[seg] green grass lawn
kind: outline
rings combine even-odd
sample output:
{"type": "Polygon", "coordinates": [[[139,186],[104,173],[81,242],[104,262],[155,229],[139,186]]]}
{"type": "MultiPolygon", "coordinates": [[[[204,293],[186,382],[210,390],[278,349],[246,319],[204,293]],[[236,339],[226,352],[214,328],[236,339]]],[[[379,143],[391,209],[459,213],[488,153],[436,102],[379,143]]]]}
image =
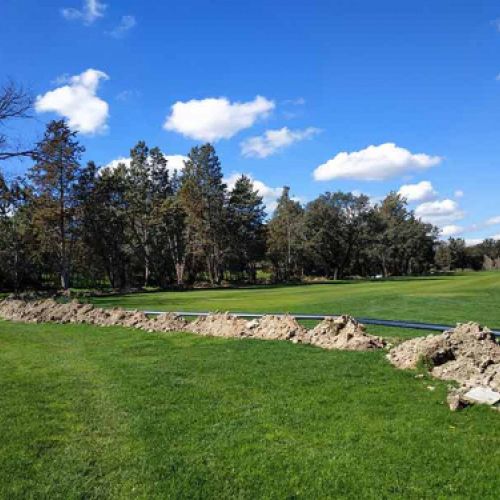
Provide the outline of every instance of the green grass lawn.
{"type": "MultiPolygon", "coordinates": [[[[73,499],[80,498],[382,498],[386,497],[423,498],[453,497],[472,498],[498,498],[500,487],[500,414],[482,406],[452,413],[444,403],[447,385],[435,380],[415,378],[415,373],[396,370],[385,361],[383,352],[335,352],[281,342],[208,338],[185,334],[153,334],[116,327],[102,328],[79,325],[28,325],[0,321],[0,498],[28,498],[73,499]]],[[[300,288],[308,303],[309,287],[300,288]]],[[[357,289],[359,285],[338,285],[343,289],[357,289]]],[[[209,292],[194,292],[185,296],[205,295],[209,292]]],[[[381,291],[395,285],[382,283],[381,291]]],[[[323,288],[328,295],[336,286],[323,288]]]]}
{"type": "MultiPolygon", "coordinates": [[[[237,289],[198,290],[179,292],[156,292],[93,298],[94,303],[104,307],[117,306],[147,310],[172,311],[204,311],[279,312],[333,314],[347,314],[384,319],[396,319],[443,323],[452,325],[460,321],[477,321],[492,328],[500,328],[500,272],[481,272],[458,275],[420,278],[410,278],[381,281],[346,281],[334,283],[288,286],[271,286],[237,289]]],[[[407,331],[370,327],[369,331],[383,335],[412,336],[423,332],[407,331]]]]}

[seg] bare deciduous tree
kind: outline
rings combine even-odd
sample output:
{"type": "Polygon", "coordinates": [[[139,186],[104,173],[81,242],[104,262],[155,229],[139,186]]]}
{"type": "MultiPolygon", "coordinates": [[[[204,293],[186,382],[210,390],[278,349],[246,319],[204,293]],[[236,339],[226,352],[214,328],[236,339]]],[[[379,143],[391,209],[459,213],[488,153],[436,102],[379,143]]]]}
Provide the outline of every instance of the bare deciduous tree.
{"type": "Polygon", "coordinates": [[[12,120],[29,118],[32,116],[33,100],[31,93],[21,86],[17,84],[12,80],[8,80],[0,89],[0,160],[4,160],[16,157],[24,156],[33,157],[34,151],[13,146],[9,141],[7,134],[2,129],[12,120]]]}

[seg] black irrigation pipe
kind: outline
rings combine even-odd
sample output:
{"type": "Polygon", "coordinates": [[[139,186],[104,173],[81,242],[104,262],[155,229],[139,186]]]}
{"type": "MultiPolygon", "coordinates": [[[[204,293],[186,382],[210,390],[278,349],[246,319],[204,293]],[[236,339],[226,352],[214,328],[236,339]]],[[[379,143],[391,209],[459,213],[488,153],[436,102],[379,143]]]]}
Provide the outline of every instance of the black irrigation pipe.
{"type": "MultiPolygon", "coordinates": [[[[390,320],[386,320],[360,317],[355,319],[361,323],[369,325],[374,325],[398,328],[434,331],[442,332],[453,328],[453,326],[440,324],[409,321],[390,320]]],[[[320,321],[328,317],[340,317],[337,315],[323,315],[301,314],[288,314],[298,320],[316,320],[320,321]]],[[[267,315],[284,316],[284,313],[252,313],[230,312],[231,315],[242,318],[259,318],[267,315]]],[[[183,317],[192,317],[207,316],[214,313],[206,312],[193,312],[182,311],[173,313],[183,317]]],[[[146,314],[151,315],[157,315],[165,313],[167,311],[142,311],[146,314]]],[[[492,333],[495,336],[500,338],[500,331],[493,330],[492,333]]]]}

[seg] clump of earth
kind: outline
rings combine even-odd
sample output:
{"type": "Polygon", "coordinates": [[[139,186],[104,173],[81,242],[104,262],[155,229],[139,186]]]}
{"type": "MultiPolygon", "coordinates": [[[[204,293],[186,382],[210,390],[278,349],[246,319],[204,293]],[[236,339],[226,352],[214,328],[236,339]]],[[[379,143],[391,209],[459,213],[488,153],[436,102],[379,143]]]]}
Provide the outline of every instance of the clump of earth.
{"type": "Polygon", "coordinates": [[[389,360],[394,366],[404,369],[416,368],[422,366],[426,367],[432,376],[440,379],[458,382],[460,386],[451,390],[448,399],[450,408],[457,409],[470,403],[467,396],[472,388],[481,388],[487,392],[500,393],[500,347],[492,333],[487,327],[483,327],[477,323],[459,324],[453,329],[438,335],[432,335],[421,338],[415,338],[402,343],[392,349],[387,356],[389,360]]]}

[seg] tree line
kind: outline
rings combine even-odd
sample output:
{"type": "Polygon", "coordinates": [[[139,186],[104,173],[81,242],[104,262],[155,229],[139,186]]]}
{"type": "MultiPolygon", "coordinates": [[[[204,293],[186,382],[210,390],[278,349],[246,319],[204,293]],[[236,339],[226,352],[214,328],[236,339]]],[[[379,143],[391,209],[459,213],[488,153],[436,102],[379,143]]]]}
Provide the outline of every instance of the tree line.
{"type": "MultiPolygon", "coordinates": [[[[422,274],[436,267],[443,270],[480,265],[477,258],[471,266],[470,250],[457,239],[445,244],[438,241],[438,229],[417,219],[403,198],[393,192],[374,206],[367,196],[338,191],[324,193],[305,205],[292,198],[288,187],[284,187],[274,212],[268,218],[262,198],[249,177],[242,175],[230,189],[224,182],[221,163],[212,144],[193,146],[181,171],[170,168],[163,152],[140,141],[130,150],[130,163],[101,168],[91,161],[82,164],[83,146],[64,120],[54,120],[47,125],[43,137],[33,148],[8,150],[6,136],[0,136],[0,160],[6,160],[21,155],[33,159],[25,176],[8,180],[0,171],[0,289],[18,289],[47,287],[110,287],[114,288],[187,286],[200,281],[219,286],[223,281],[257,282],[259,272],[276,282],[300,279],[306,275],[336,279],[354,276],[365,277],[422,274]]],[[[9,86],[6,101],[0,96],[0,126],[3,112],[6,117],[25,117],[30,104],[28,95],[9,86]]],[[[496,242],[485,243],[478,251],[494,259],[499,257],[496,242]]]]}
{"type": "Polygon", "coordinates": [[[290,197],[289,188],[285,187],[272,216],[267,220],[263,201],[249,177],[242,175],[230,190],[224,182],[221,164],[213,145],[207,144],[191,148],[182,171],[171,170],[163,151],[140,140],[130,151],[130,164],[101,168],[91,161],[82,166],[81,159],[84,149],[66,123],[62,120],[49,122],[43,138],[34,149],[34,160],[25,177],[9,181],[0,176],[0,277],[3,289],[47,286],[110,286],[114,288],[183,285],[203,280],[217,286],[224,280],[256,282],[258,269],[267,270],[275,281],[284,281],[300,278],[305,274],[337,278],[353,275],[369,276],[380,273],[384,276],[427,272],[433,262],[437,231],[418,220],[398,195],[391,193],[380,204],[373,207],[366,196],[340,192],[326,193],[304,206],[290,197]]]}

